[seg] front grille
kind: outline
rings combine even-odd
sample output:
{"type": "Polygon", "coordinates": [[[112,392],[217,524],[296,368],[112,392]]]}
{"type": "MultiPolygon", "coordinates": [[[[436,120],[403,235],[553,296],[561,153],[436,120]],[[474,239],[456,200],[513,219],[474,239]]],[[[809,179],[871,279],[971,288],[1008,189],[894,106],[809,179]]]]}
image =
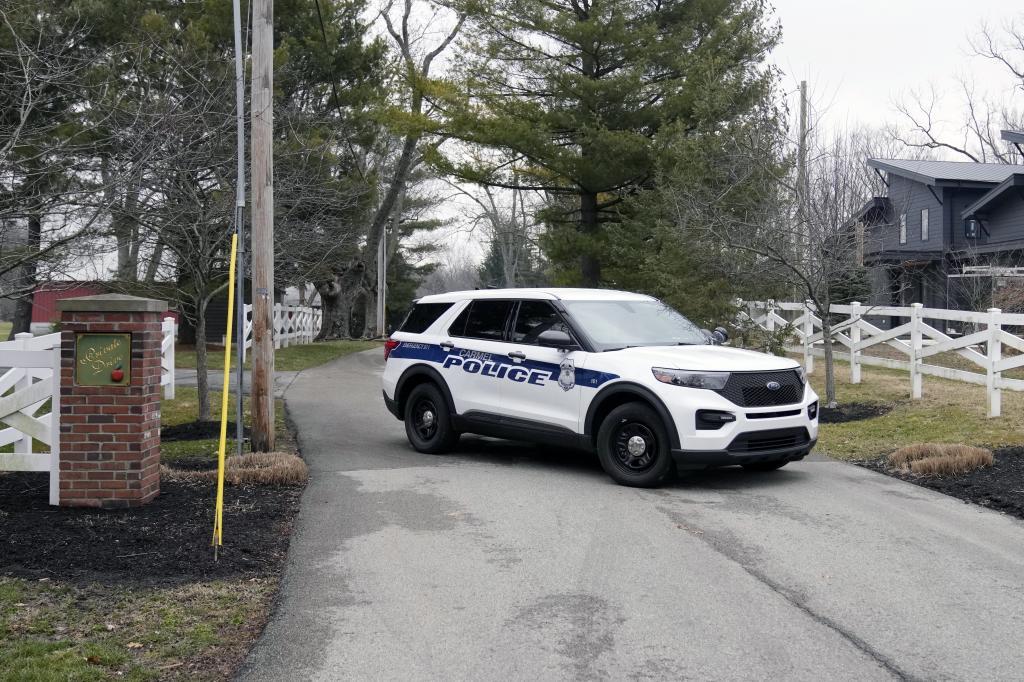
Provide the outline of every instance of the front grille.
{"type": "Polygon", "coordinates": [[[744,407],[762,407],[795,404],[801,401],[804,391],[804,387],[796,370],[782,370],[784,371],[762,372],[732,373],[723,389],[715,391],[735,404],[744,407]],[[768,390],[767,385],[774,381],[781,385],[777,390],[768,390]]]}
{"type": "Polygon", "coordinates": [[[795,447],[808,444],[810,440],[807,430],[801,426],[796,428],[769,430],[745,433],[736,437],[730,444],[727,449],[730,453],[749,453],[795,447]]]}

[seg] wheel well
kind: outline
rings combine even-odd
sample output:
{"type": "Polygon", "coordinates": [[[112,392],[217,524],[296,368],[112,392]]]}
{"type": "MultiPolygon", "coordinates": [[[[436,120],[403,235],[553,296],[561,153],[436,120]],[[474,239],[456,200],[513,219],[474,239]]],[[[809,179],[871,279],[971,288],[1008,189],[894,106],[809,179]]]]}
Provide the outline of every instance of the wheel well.
{"type": "Polygon", "coordinates": [[[399,380],[395,397],[396,406],[400,413],[404,415],[405,402],[415,387],[424,384],[433,384],[440,390],[453,414],[454,410],[451,397],[446,385],[440,377],[436,377],[432,371],[428,369],[411,371],[399,380]]]}
{"type": "Polygon", "coordinates": [[[597,436],[601,424],[611,411],[622,405],[635,402],[645,405],[654,411],[661,418],[668,433],[672,447],[679,448],[678,435],[673,420],[664,405],[652,394],[648,395],[649,391],[637,386],[635,390],[630,388],[616,390],[605,397],[598,397],[598,404],[593,408],[586,424],[586,434],[591,445],[597,447],[597,436]]]}

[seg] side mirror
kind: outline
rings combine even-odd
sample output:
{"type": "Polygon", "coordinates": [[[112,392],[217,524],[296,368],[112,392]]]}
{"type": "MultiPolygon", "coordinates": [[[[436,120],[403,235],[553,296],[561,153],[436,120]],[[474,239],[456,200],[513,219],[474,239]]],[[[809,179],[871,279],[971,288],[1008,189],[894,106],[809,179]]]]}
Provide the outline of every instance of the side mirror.
{"type": "Polygon", "coordinates": [[[559,330],[549,329],[538,335],[537,340],[538,345],[548,347],[552,347],[562,349],[575,348],[576,345],[569,334],[564,331],[559,330]]]}
{"type": "Polygon", "coordinates": [[[714,332],[712,332],[711,337],[718,346],[727,342],[729,338],[728,331],[723,327],[720,326],[715,328],[714,332]]]}

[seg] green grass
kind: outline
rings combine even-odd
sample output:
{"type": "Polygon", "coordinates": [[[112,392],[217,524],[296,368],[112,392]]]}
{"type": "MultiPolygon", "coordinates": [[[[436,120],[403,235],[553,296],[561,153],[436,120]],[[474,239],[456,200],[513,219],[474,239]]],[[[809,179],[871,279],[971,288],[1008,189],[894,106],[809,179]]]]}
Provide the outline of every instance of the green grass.
{"type": "MultiPolygon", "coordinates": [[[[282,371],[297,371],[312,368],[352,353],[380,347],[380,341],[338,340],[316,342],[309,344],[291,346],[279,349],[275,353],[275,369],[282,371]]],[[[176,368],[196,369],[196,353],[192,346],[177,346],[175,360],[176,368]]],[[[208,353],[208,365],[210,370],[219,370],[224,368],[224,357],[223,348],[214,347],[208,353]]],[[[246,368],[251,368],[251,352],[246,359],[246,368]]],[[[233,350],[232,363],[234,364],[237,356],[233,350]]]]}
{"type": "Polygon", "coordinates": [[[6,321],[4,322],[0,322],[0,341],[6,341],[10,334],[13,325],[12,322],[6,321]]]}
{"type": "Polygon", "coordinates": [[[66,680],[224,679],[245,653],[267,612],[268,604],[276,588],[276,580],[254,579],[223,580],[164,587],[109,586],[97,584],[78,586],[53,580],[38,581],[0,577],[0,682],[43,682],[66,680]]]}
{"type": "MultiPolygon", "coordinates": [[[[198,390],[194,387],[176,387],[176,399],[161,401],[161,423],[165,426],[185,424],[196,421],[198,414],[198,390]]],[[[161,446],[161,462],[172,465],[175,460],[185,458],[207,458],[211,460],[216,459],[218,448],[218,438],[186,441],[162,441],[161,446]]],[[[286,424],[283,400],[277,399],[275,405],[276,436],[279,450],[289,450],[292,443],[286,424]]],[[[221,391],[211,391],[211,420],[219,421],[221,414],[221,391]]],[[[228,408],[229,421],[234,421],[237,402],[233,393],[229,395],[228,408]]],[[[229,428],[226,451],[229,455],[235,452],[234,430],[229,428]]],[[[247,419],[250,413],[250,399],[246,397],[242,405],[247,419]]]]}
{"type": "MultiPolygon", "coordinates": [[[[901,447],[915,443],[959,443],[990,448],[1024,444],[1024,393],[1007,390],[1002,391],[1002,417],[989,419],[987,415],[987,400],[983,386],[925,376],[923,380],[923,397],[919,400],[910,400],[910,374],[905,371],[862,366],[862,383],[858,385],[849,384],[849,363],[836,362],[836,378],[837,398],[840,404],[854,402],[891,405],[893,409],[883,416],[841,424],[822,424],[820,428],[818,450],[836,458],[847,459],[866,459],[880,457],[901,447]]],[[[819,395],[824,396],[824,361],[816,358],[812,384],[819,395]]]]}

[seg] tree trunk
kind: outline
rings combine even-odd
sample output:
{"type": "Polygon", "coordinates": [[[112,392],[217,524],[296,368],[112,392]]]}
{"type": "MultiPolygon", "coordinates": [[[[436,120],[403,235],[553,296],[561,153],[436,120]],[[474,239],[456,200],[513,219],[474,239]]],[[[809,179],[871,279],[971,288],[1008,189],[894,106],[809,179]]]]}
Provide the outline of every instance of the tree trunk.
{"type": "Polygon", "coordinates": [[[198,417],[199,421],[209,421],[211,417],[211,411],[209,391],[208,362],[206,327],[206,315],[209,298],[203,298],[197,302],[197,313],[195,331],[195,342],[199,412],[198,417]]]}
{"type": "Polygon", "coordinates": [[[322,283],[316,287],[321,297],[322,315],[322,327],[315,340],[351,339],[351,322],[352,304],[355,292],[343,285],[344,276],[338,276],[332,281],[322,283]]]}
{"type": "MultiPolygon", "coordinates": [[[[14,339],[15,334],[30,332],[33,312],[33,294],[36,284],[37,265],[36,260],[32,258],[22,265],[19,285],[26,293],[16,301],[12,327],[8,340],[14,339]]],[[[38,214],[31,214],[28,219],[26,243],[27,250],[33,253],[38,252],[41,244],[41,229],[42,217],[38,214]]]]}
{"type": "Polygon", "coordinates": [[[584,236],[582,252],[580,257],[581,275],[581,284],[585,287],[598,287],[601,280],[601,265],[596,253],[597,249],[593,241],[597,236],[599,231],[598,212],[598,198],[596,193],[581,190],[580,195],[581,215],[579,230],[584,236]]]}
{"type": "Polygon", "coordinates": [[[146,269],[145,278],[145,282],[148,284],[155,282],[163,256],[164,247],[164,243],[162,238],[158,236],[154,249],[146,269]]]}

